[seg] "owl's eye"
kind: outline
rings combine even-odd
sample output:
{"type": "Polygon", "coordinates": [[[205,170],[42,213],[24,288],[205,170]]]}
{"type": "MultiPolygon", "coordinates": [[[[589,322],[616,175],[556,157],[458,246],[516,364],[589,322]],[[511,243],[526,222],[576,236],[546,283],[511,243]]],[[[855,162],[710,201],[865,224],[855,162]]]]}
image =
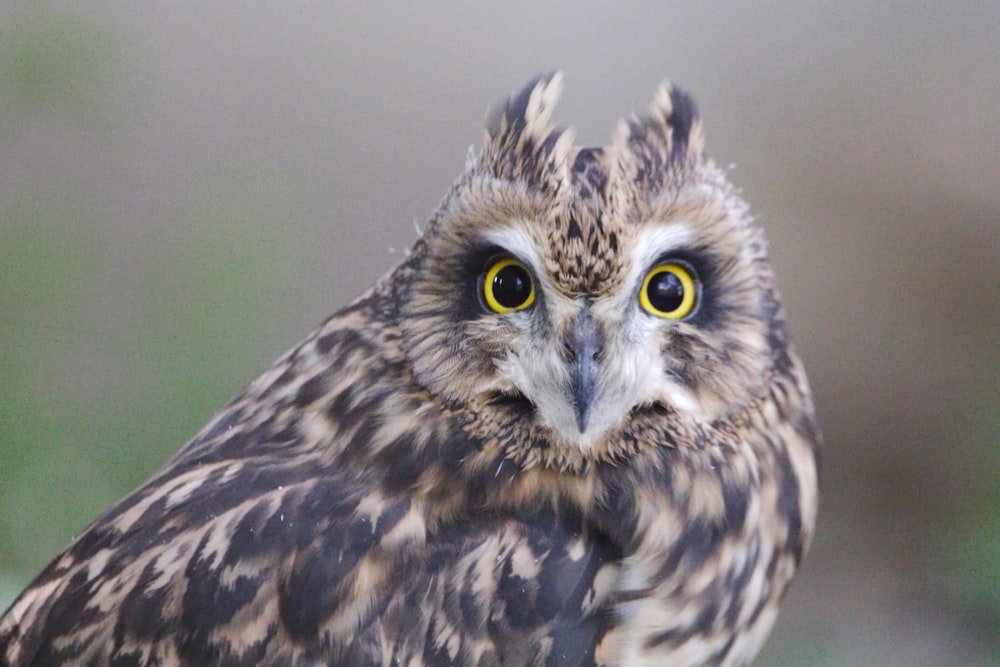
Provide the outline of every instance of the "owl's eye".
{"type": "Polygon", "coordinates": [[[532,278],[526,267],[517,260],[509,257],[494,261],[487,270],[482,280],[482,295],[485,305],[494,312],[502,314],[523,310],[531,306],[535,299],[535,292],[532,278]]]}
{"type": "Polygon", "coordinates": [[[676,263],[662,263],[648,272],[643,282],[639,297],[640,303],[647,312],[656,316],[669,319],[681,319],[694,311],[697,289],[693,271],[684,265],[676,263]]]}

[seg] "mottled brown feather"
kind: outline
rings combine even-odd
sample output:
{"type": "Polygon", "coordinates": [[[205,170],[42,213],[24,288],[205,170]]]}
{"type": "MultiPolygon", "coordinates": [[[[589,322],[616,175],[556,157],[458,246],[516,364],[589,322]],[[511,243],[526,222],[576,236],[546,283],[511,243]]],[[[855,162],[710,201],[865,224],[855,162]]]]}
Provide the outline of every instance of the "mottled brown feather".
{"type": "Polygon", "coordinates": [[[789,340],[762,233],[722,171],[704,156],[701,123],[690,97],[669,84],[660,87],[648,116],[624,121],[607,148],[574,148],[571,134],[549,124],[562,81],[558,73],[534,80],[489,114],[485,146],[449,192],[407,259],[365,294],[325,322],[232,401],[155,476],[93,523],[43,571],[0,620],[0,660],[6,665],[479,665],[746,665],[752,660],[772,625],[782,596],[811,540],[817,507],[817,427],[804,370],[789,340]],[[638,306],[642,275],[665,258],[691,266],[698,279],[698,308],[677,321],[654,317],[638,306]],[[499,315],[483,305],[481,276],[496,254],[518,258],[530,273],[538,298],[529,310],[499,315]],[[564,417],[576,404],[577,372],[593,349],[595,419],[584,429],[564,417]]]}

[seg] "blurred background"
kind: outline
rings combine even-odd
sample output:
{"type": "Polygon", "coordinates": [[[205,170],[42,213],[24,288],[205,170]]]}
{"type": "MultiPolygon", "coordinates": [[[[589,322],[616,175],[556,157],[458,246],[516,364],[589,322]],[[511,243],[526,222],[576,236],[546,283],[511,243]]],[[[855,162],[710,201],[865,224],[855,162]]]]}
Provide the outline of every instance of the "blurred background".
{"type": "Polygon", "coordinates": [[[467,148],[480,143],[485,109],[541,70],[564,68],[567,86],[556,119],[577,128],[580,143],[604,144],[621,114],[646,110],[657,82],[668,76],[692,90],[702,107],[710,153],[727,165],[767,229],[796,341],[807,363],[826,436],[819,534],[758,665],[1000,665],[1000,2],[612,3],[422,3],[420,10],[385,2],[308,3],[126,2],[0,2],[0,609],[93,518],[152,473],[244,385],[319,322],[399,261],[423,221],[463,167],[467,148]]]}

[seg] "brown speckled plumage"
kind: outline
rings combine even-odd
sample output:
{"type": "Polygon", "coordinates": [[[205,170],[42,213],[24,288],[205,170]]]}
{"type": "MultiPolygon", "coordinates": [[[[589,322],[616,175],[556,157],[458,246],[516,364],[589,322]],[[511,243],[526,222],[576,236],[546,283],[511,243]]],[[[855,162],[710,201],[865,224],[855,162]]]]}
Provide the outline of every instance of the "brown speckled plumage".
{"type": "Polygon", "coordinates": [[[805,374],[790,344],[762,233],[722,171],[703,155],[701,124],[690,98],[667,83],[660,88],[648,116],[623,121],[611,145],[581,149],[548,121],[561,84],[557,74],[531,82],[488,116],[486,145],[454,185],[406,260],[365,294],[336,314],[256,380],[150,480],[90,526],[20,596],[0,622],[0,662],[6,665],[311,665],[590,665],[643,666],[748,665],[775,620],[779,602],[811,539],[817,506],[817,430],[805,374]],[[665,261],[679,261],[696,275],[697,307],[677,320],[655,316],[639,305],[644,274],[665,261]],[[497,256],[518,259],[535,287],[535,302],[521,311],[497,314],[484,305],[482,275],[497,256]]]}

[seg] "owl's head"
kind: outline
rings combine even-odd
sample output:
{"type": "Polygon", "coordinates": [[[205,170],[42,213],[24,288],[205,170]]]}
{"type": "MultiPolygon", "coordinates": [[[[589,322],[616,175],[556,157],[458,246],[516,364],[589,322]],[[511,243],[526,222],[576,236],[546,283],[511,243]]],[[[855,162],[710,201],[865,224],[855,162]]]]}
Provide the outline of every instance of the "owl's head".
{"type": "Polygon", "coordinates": [[[647,117],[622,120],[611,144],[602,148],[574,147],[572,132],[553,127],[549,118],[562,86],[559,73],[536,79],[489,114],[485,143],[432,217],[409,262],[397,272],[402,342],[418,383],[461,408],[489,413],[491,421],[552,446],[599,454],[609,452],[622,437],[631,437],[650,416],[709,422],[743,410],[764,392],[786,344],[764,240],[738,193],[703,152],[701,124],[691,98],[666,82],[659,88],[647,117]]]}

